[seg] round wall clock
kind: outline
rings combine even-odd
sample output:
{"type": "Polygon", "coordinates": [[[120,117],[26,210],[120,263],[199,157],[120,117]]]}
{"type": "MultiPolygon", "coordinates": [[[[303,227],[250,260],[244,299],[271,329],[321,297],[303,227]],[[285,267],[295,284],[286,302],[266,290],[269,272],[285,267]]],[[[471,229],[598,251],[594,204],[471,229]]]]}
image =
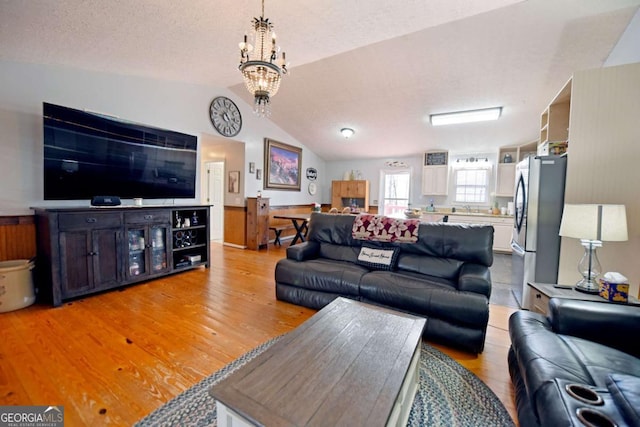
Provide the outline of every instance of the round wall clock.
{"type": "Polygon", "coordinates": [[[209,109],[210,119],[214,128],[222,135],[228,137],[236,136],[240,132],[242,125],[242,118],[239,109],[233,101],[225,97],[222,96],[214,98],[209,109]]]}
{"type": "Polygon", "coordinates": [[[308,186],[308,191],[310,195],[315,195],[317,191],[317,187],[315,183],[314,182],[310,182],[308,186]]]}

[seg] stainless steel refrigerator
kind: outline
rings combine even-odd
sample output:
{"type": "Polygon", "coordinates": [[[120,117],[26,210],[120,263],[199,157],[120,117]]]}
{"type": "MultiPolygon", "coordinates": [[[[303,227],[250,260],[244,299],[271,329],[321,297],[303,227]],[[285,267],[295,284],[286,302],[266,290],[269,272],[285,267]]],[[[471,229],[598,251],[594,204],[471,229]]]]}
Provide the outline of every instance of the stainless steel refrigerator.
{"type": "Polygon", "coordinates": [[[531,309],[531,303],[527,287],[528,282],[557,283],[561,239],[559,232],[564,203],[566,167],[567,160],[566,156],[532,156],[516,164],[516,187],[514,197],[514,225],[512,241],[512,282],[514,286],[514,295],[523,309],[531,309]]]}

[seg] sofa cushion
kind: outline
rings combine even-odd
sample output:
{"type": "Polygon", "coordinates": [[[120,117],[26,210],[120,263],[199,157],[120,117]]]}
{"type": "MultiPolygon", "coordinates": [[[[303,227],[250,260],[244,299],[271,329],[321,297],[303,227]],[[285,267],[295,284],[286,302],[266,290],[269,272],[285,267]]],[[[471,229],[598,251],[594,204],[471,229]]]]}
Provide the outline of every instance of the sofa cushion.
{"type": "MultiPolygon", "coordinates": [[[[453,259],[464,262],[476,263],[488,267],[493,264],[493,236],[494,230],[492,226],[482,225],[439,223],[420,223],[418,231],[418,241],[414,243],[403,243],[393,242],[384,244],[400,247],[402,254],[413,254],[424,256],[453,259]]],[[[355,215],[334,215],[322,213],[312,213],[309,225],[308,241],[320,242],[322,248],[326,244],[351,247],[356,247],[354,263],[363,241],[353,238],[352,231],[355,215]]]]}
{"type": "Polygon", "coordinates": [[[356,262],[357,264],[373,270],[391,270],[395,269],[400,249],[396,247],[380,247],[365,243],[361,248],[356,262]]]}
{"type": "Polygon", "coordinates": [[[409,253],[403,253],[398,258],[398,269],[404,271],[418,273],[438,277],[452,281],[457,279],[461,268],[464,262],[453,259],[428,256],[409,253]]]}
{"type": "Polygon", "coordinates": [[[276,264],[275,277],[276,282],[295,286],[301,288],[331,293],[339,294],[345,296],[357,296],[359,291],[359,284],[362,277],[370,271],[363,267],[347,262],[318,258],[320,259],[310,260],[301,263],[290,259],[282,259],[276,264]]]}
{"type": "Polygon", "coordinates": [[[362,277],[360,284],[360,295],[367,300],[393,307],[400,307],[411,312],[431,318],[445,319],[453,323],[461,325],[480,325],[488,323],[488,301],[485,296],[474,293],[457,291],[453,283],[444,279],[422,275],[383,271],[372,271],[362,277]]]}
{"type": "Polygon", "coordinates": [[[360,246],[347,246],[329,243],[321,242],[319,248],[318,258],[322,258],[330,260],[343,261],[347,262],[356,263],[360,252],[360,246]]]}

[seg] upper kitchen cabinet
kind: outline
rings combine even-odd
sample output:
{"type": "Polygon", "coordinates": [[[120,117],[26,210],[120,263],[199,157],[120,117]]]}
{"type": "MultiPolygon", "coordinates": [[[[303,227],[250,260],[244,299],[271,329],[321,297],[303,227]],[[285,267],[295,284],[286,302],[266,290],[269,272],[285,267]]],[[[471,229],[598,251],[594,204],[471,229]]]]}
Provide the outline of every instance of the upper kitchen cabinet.
{"type": "Polygon", "coordinates": [[[449,171],[448,160],[449,160],[447,151],[430,151],[424,153],[423,162],[422,187],[422,194],[432,196],[444,196],[448,195],[448,187],[449,171]]]}
{"type": "Polygon", "coordinates": [[[516,169],[516,165],[519,161],[523,160],[529,156],[536,154],[537,145],[537,141],[521,145],[504,147],[500,148],[496,173],[496,188],[495,192],[497,197],[513,197],[514,192],[516,169]]]}

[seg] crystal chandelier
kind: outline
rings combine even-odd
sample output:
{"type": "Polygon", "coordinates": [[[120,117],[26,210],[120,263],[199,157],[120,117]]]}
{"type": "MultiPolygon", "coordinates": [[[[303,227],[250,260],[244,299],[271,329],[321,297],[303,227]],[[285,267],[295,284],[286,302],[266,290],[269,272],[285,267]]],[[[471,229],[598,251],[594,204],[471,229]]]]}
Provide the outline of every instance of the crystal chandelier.
{"type": "Polygon", "coordinates": [[[239,45],[241,55],[239,69],[243,76],[246,87],[254,96],[254,111],[257,115],[262,117],[270,115],[270,98],[276,94],[279,88],[282,75],[288,73],[284,51],[279,58],[280,47],[276,45],[276,35],[268,18],[264,18],[264,0],[262,0],[262,13],[260,18],[254,18],[252,22],[253,44],[248,43],[248,37],[245,33],[244,40],[239,45]]]}

